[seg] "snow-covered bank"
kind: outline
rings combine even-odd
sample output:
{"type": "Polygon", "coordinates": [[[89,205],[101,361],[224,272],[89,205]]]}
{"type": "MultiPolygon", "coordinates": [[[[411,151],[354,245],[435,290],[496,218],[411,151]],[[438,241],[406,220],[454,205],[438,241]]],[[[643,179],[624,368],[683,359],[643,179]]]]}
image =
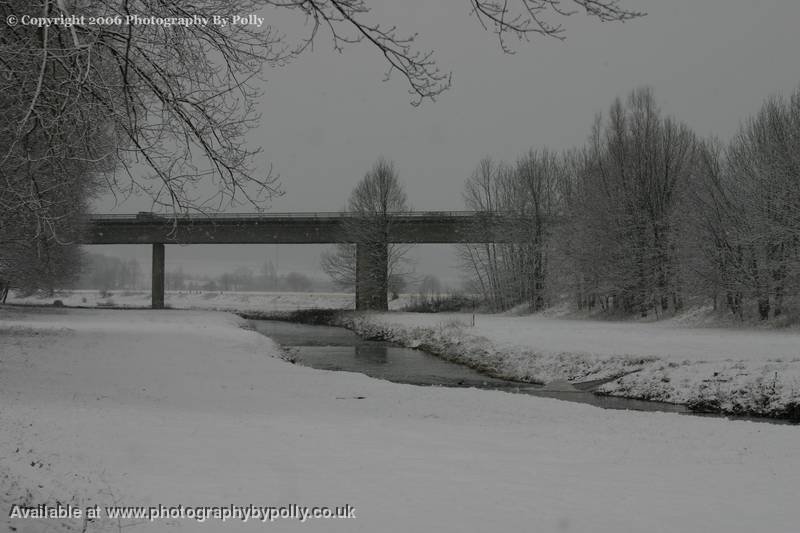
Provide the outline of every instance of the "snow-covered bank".
{"type": "MultiPolygon", "coordinates": [[[[168,307],[176,309],[196,309],[234,311],[270,311],[275,312],[290,311],[306,308],[320,308],[353,309],[355,295],[348,293],[271,292],[253,291],[172,291],[165,291],[165,303],[168,307]]],[[[151,293],[145,290],[64,290],[51,297],[36,295],[22,297],[12,293],[8,299],[9,304],[48,305],[57,300],[70,307],[100,307],[145,308],[151,305],[151,293]]],[[[400,309],[410,301],[411,295],[403,295],[390,302],[390,309],[400,309]]]]}
{"type": "Polygon", "coordinates": [[[800,419],[800,331],[743,330],[681,327],[668,323],[643,323],[553,319],[536,316],[477,315],[475,327],[469,314],[384,313],[380,314],[342,313],[334,319],[336,324],[352,329],[364,337],[385,339],[409,347],[418,347],[451,360],[466,364],[495,376],[540,383],[564,380],[577,381],[618,378],[599,387],[599,392],[633,398],[685,404],[696,410],[800,419]]]}
{"type": "MultiPolygon", "coordinates": [[[[357,519],[281,521],[268,525],[211,519],[200,525],[189,519],[138,521],[125,531],[207,530],[398,531],[475,531],[710,532],[795,531],[800,519],[795,487],[800,475],[800,428],[662,414],[608,411],[584,405],[493,391],[410,386],[379,381],[356,374],[327,372],[292,365],[277,358],[277,346],[261,335],[241,329],[235,316],[210,312],[35,309],[0,309],[0,508],[4,523],[21,531],[65,530],[52,521],[7,518],[11,504],[68,503],[83,505],[354,505],[357,519]]],[[[117,530],[119,523],[88,523],[88,531],[117,530]]]]}

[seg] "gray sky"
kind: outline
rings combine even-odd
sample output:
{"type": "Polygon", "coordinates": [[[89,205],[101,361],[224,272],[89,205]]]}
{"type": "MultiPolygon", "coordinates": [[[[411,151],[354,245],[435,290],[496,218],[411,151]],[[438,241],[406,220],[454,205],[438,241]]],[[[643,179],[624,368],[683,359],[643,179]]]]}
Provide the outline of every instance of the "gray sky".
{"type": "MultiPolygon", "coordinates": [[[[380,154],[394,160],[413,208],[420,210],[462,210],[461,186],[484,154],[510,161],[532,147],[568,148],[585,142],[595,113],[607,110],[612,100],[641,85],[651,85],[664,112],[685,122],[701,136],[714,135],[727,140],[747,116],[756,112],[763,99],[774,93],[788,94],[800,84],[800,0],[625,0],[625,7],[649,12],[647,17],[624,24],[602,23],[578,14],[565,21],[567,41],[539,38],[516,46],[516,55],[503,55],[494,36],[485,32],[469,14],[469,1],[370,0],[374,19],[396,24],[401,33],[419,32],[418,47],[434,50],[441,69],[453,71],[453,87],[434,103],[411,107],[402,77],[382,82],[385,65],[379,53],[366,44],[351,46],[342,55],[331,50],[329,38],[322,33],[314,49],[284,68],[266,71],[265,96],[259,105],[263,123],[250,134],[250,143],[263,147],[263,160],[271,162],[280,176],[286,195],[273,201],[271,211],[335,211],[341,209],[353,187],[380,154]]],[[[195,272],[239,264],[256,265],[278,252],[282,270],[316,270],[319,246],[201,247],[168,247],[168,263],[195,272]]],[[[452,279],[458,274],[447,269],[455,260],[434,246],[420,249],[418,271],[452,279]]],[[[149,259],[149,250],[118,247],[95,247],[95,251],[149,259]]],[[[135,212],[144,205],[133,200],[115,208],[117,212],[135,212]]],[[[108,211],[111,203],[99,202],[98,211],[108,211]]]]}

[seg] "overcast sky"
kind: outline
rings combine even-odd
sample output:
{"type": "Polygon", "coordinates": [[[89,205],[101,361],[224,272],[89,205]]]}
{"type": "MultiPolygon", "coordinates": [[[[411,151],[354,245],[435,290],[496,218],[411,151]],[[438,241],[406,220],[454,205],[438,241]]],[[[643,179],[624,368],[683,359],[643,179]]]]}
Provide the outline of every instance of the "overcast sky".
{"type": "MultiPolygon", "coordinates": [[[[567,41],[539,38],[516,46],[516,55],[503,55],[494,36],[485,32],[469,14],[469,1],[369,0],[374,19],[396,24],[401,32],[418,34],[419,48],[433,49],[441,69],[453,72],[453,87],[436,101],[417,108],[410,106],[405,83],[399,75],[383,83],[385,64],[377,51],[366,44],[351,46],[342,55],[331,50],[329,38],[322,33],[314,49],[285,67],[266,71],[265,95],[259,105],[263,122],[250,136],[250,143],[263,147],[263,157],[280,175],[286,195],[271,202],[272,212],[341,210],[351,190],[379,155],[394,160],[413,208],[420,210],[462,210],[461,186],[483,155],[511,161],[530,147],[568,148],[585,142],[595,113],[605,111],[613,99],[641,85],[651,85],[664,112],[685,122],[701,136],[716,135],[725,140],[734,134],[741,121],[756,111],[764,98],[775,93],[789,94],[800,84],[800,0],[624,0],[625,7],[648,12],[648,17],[623,24],[601,23],[578,14],[565,21],[567,41]]],[[[278,253],[282,270],[316,271],[319,246],[173,247],[167,249],[168,265],[181,264],[187,271],[219,270],[234,264],[256,265],[278,253]]],[[[418,269],[454,279],[451,256],[432,247],[422,247],[418,269]]],[[[100,253],[140,254],[141,261],[149,261],[149,250],[117,247],[95,247],[100,253]]],[[[143,204],[132,201],[115,208],[117,212],[136,212],[143,204]]],[[[97,210],[108,211],[111,204],[100,201],[97,210]]]]}

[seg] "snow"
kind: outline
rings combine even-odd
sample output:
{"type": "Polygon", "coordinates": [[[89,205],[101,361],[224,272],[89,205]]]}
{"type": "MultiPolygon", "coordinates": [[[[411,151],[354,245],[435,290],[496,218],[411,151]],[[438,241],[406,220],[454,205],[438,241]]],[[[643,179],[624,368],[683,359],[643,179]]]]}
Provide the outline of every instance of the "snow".
{"type": "MultiPolygon", "coordinates": [[[[795,427],[654,413],[626,412],[503,392],[414,386],[383,382],[357,374],[328,372],[292,365],[279,358],[279,349],[267,338],[242,328],[238,318],[224,313],[193,311],[100,310],[0,308],[0,514],[18,502],[141,505],[354,505],[356,520],[279,521],[269,525],[211,520],[201,525],[187,518],[138,523],[129,531],[251,531],[268,527],[281,531],[449,532],[480,531],[707,532],[796,531],[800,515],[795,496],[800,472],[800,429],[795,427]]],[[[81,523],[3,518],[18,530],[81,530],[81,523]]],[[[109,522],[89,524],[88,531],[118,529],[109,522]]]]}
{"type": "Polygon", "coordinates": [[[405,326],[427,326],[441,324],[461,324],[476,334],[487,338],[500,348],[512,346],[536,346],[538,350],[597,354],[606,356],[627,354],[639,357],[657,357],[680,361],[686,360],[701,361],[735,359],[759,360],[800,358],[800,331],[778,331],[680,327],[664,322],[617,322],[598,320],[548,318],[537,315],[517,316],[477,314],[475,328],[471,327],[472,314],[462,313],[430,314],[416,313],[388,313],[374,316],[374,320],[405,326]]]}
{"type": "MultiPolygon", "coordinates": [[[[180,291],[165,291],[165,302],[168,307],[179,309],[197,309],[251,311],[290,311],[307,308],[350,309],[354,308],[354,295],[346,293],[269,292],[249,291],[204,291],[200,292],[180,291]]],[[[27,296],[23,298],[12,293],[8,299],[8,303],[43,305],[51,304],[55,300],[61,300],[64,305],[72,307],[149,307],[151,303],[150,291],[136,290],[114,290],[110,291],[88,290],[59,291],[54,297],[27,296]]],[[[398,299],[390,301],[390,309],[398,309],[407,304],[410,296],[403,295],[398,299]]]]}
{"type": "Polygon", "coordinates": [[[533,315],[519,317],[478,314],[472,327],[473,315],[460,313],[440,314],[403,313],[362,314],[351,313],[341,316],[340,323],[370,337],[380,337],[411,347],[419,347],[498,376],[532,382],[573,381],[618,378],[600,387],[602,392],[628,397],[677,403],[735,414],[800,417],[800,332],[792,330],[693,328],[671,322],[644,323],[562,319],[533,315]]]}
{"type": "MultiPolygon", "coordinates": [[[[495,376],[540,383],[614,379],[598,388],[602,392],[619,396],[689,405],[695,409],[736,414],[800,418],[800,331],[745,328],[693,327],[689,317],[650,323],[566,318],[541,314],[522,316],[477,314],[474,328],[471,314],[459,313],[430,314],[393,312],[378,315],[344,314],[338,323],[367,336],[386,338],[412,348],[421,348],[495,376]]],[[[277,313],[305,308],[352,309],[354,295],[333,293],[205,292],[170,291],[166,294],[167,305],[174,308],[277,313]]],[[[149,293],[145,291],[114,291],[110,294],[93,291],[66,291],[55,296],[69,306],[98,306],[145,307],[149,305],[149,293]]],[[[49,303],[53,300],[30,297],[13,299],[14,303],[49,303]]],[[[389,303],[392,309],[399,309],[409,301],[409,294],[389,303]]]]}

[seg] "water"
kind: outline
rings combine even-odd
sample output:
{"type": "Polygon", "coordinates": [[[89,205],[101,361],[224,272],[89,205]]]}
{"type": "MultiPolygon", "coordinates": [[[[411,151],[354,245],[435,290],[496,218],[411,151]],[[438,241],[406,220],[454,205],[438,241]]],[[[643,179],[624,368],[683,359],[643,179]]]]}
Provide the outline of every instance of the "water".
{"type": "Polygon", "coordinates": [[[583,384],[553,383],[544,386],[488,377],[466,366],[450,362],[419,350],[404,348],[387,342],[363,340],[354,333],[346,329],[326,326],[312,326],[278,321],[260,320],[250,320],[252,328],[276,341],[290,354],[297,364],[325,370],[358,372],[376,378],[401,383],[428,386],[468,387],[499,390],[589,404],[606,408],[685,413],[689,412],[686,407],[672,404],[595,395],[590,391],[599,382],[588,382],[583,384]]]}

